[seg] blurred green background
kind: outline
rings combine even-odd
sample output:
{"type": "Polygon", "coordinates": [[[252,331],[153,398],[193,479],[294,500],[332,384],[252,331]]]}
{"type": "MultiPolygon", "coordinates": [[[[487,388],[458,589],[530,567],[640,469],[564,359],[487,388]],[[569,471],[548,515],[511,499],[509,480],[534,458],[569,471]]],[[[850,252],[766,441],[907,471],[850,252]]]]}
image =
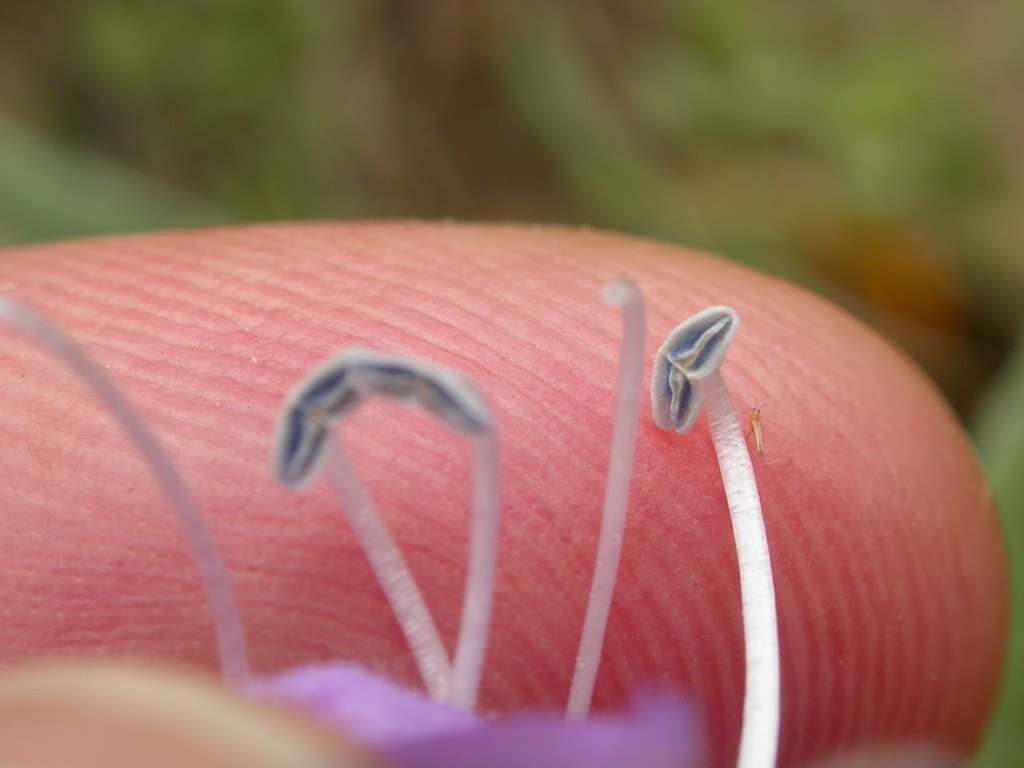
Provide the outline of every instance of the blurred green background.
{"type": "MultiPolygon", "coordinates": [[[[1024,268],[1024,3],[1014,2],[790,0],[786,3],[722,0],[545,2],[242,0],[159,2],[100,0],[0,1],[0,244],[214,223],[316,218],[418,217],[557,222],[618,229],[710,249],[811,287],[847,307],[911,352],[939,383],[978,442],[1006,519],[1018,585],[1024,585],[1024,268]]],[[[1024,633],[1017,622],[1009,683],[980,764],[1015,766],[1024,740],[1024,633]]]]}

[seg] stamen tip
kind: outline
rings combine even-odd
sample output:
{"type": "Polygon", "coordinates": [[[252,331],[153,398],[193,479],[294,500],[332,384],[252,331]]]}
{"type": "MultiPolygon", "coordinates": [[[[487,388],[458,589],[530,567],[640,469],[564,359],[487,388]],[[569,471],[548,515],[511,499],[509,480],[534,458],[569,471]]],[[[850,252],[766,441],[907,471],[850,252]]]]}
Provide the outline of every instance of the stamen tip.
{"type": "Polygon", "coordinates": [[[326,454],[330,430],[356,409],[368,395],[377,395],[422,406],[453,428],[464,433],[479,434],[493,430],[493,420],[486,399],[467,379],[453,371],[436,367],[413,358],[384,354],[354,347],[344,351],[317,368],[288,395],[278,421],[272,452],[272,472],[279,483],[292,488],[302,488],[315,478],[326,454]]]}
{"type": "Polygon", "coordinates": [[[675,328],[668,336],[657,353],[652,380],[652,412],[656,425],[663,429],[686,433],[696,421],[703,400],[702,381],[718,371],[739,325],[739,316],[731,307],[719,305],[707,308],[693,315],[675,328]]]}
{"type": "Polygon", "coordinates": [[[611,306],[621,307],[638,301],[642,298],[639,289],[631,280],[624,279],[611,282],[605,285],[602,290],[602,297],[605,303],[611,306]]]}

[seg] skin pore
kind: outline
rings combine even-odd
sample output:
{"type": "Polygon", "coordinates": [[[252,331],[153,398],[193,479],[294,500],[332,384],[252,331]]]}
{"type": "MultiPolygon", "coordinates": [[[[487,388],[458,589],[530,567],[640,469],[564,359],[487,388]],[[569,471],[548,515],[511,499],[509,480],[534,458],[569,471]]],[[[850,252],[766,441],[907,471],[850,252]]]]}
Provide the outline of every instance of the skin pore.
{"type": "MultiPolygon", "coordinates": [[[[564,707],[589,589],[607,465],[621,320],[594,301],[601,284],[629,275],[648,299],[648,349],[696,309],[726,301],[742,315],[744,327],[724,366],[738,411],[770,404],[773,446],[755,466],[772,548],[779,613],[783,700],[780,766],[871,741],[916,737],[967,750],[978,740],[999,678],[1006,621],[1004,552],[989,498],[964,435],[931,386],[906,359],[856,322],[818,298],[724,262],[638,240],[564,230],[396,224],[259,228],[63,244],[7,252],[0,270],[0,290],[43,311],[87,348],[159,435],[197,496],[234,578],[256,671],[272,671],[308,661],[347,658],[411,684],[418,678],[405,643],[363,557],[323,487],[295,496],[273,484],[265,456],[283,395],[315,364],[347,344],[399,350],[466,372],[489,397],[502,433],[502,536],[494,614],[480,706],[493,711],[564,707]]],[[[28,342],[6,333],[0,357],[0,385],[5,395],[0,483],[5,490],[0,660],[9,665],[56,653],[159,659],[211,669],[216,659],[209,617],[179,532],[140,459],[83,390],[28,342]]],[[[596,711],[621,704],[635,683],[658,678],[689,692],[702,706],[715,766],[734,761],[742,708],[743,664],[738,579],[725,499],[705,424],[683,441],[656,429],[645,404],[641,412],[628,525],[595,694],[596,711]]],[[[346,447],[404,551],[450,649],[458,629],[466,551],[469,448],[435,422],[375,401],[346,424],[346,447]]]]}

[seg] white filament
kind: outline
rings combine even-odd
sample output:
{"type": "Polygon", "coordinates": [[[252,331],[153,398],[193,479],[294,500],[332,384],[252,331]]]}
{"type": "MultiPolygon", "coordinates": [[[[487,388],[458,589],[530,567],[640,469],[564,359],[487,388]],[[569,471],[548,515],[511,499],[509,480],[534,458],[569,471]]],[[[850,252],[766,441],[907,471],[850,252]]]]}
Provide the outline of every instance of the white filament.
{"type": "Polygon", "coordinates": [[[245,637],[229,577],[211,534],[183,481],[159,442],[114,385],[75,342],[40,316],[9,300],[0,298],[0,319],[34,339],[74,372],[89,386],[125,432],[148,464],[176,514],[209,601],[216,634],[222,674],[231,682],[240,682],[249,675],[245,637]]]}
{"type": "Polygon", "coordinates": [[[723,480],[735,541],[739,568],[746,665],[745,696],[737,768],[769,768],[775,765],[780,721],[780,667],[775,595],[768,542],[755,476],[741,425],[721,374],[716,372],[705,379],[705,394],[709,425],[723,480]]]}
{"type": "Polygon", "coordinates": [[[494,592],[500,518],[498,445],[495,430],[489,430],[474,438],[474,452],[472,522],[467,575],[459,634],[455,653],[451,695],[448,701],[454,707],[471,711],[475,708],[486,653],[494,592]]]}
{"type": "Polygon", "coordinates": [[[434,698],[468,711],[475,709],[486,654],[494,591],[500,517],[498,443],[493,429],[474,437],[473,500],[468,569],[454,667],[450,663],[437,627],[401,552],[376,509],[340,443],[331,448],[327,461],[327,478],[382,588],[410,648],[427,689],[434,698]]]}
{"type": "Polygon", "coordinates": [[[567,711],[569,717],[579,719],[586,717],[591,705],[620,560],[632,473],[643,379],[646,332],[644,304],[639,290],[630,282],[619,282],[606,286],[604,294],[606,302],[621,307],[623,312],[623,329],[613,433],[595,569],[569,696],[567,711]]]}
{"type": "Polygon", "coordinates": [[[349,459],[339,439],[329,449],[325,467],[328,483],[339,502],[357,539],[365,554],[405,637],[423,681],[432,697],[444,701],[449,695],[452,673],[451,665],[441,637],[419,589],[401,553],[349,459]]]}
{"type": "Polygon", "coordinates": [[[310,481],[325,461],[328,481],[372,567],[408,643],[426,687],[434,698],[470,711],[475,707],[486,653],[494,591],[500,517],[498,441],[488,405],[472,383],[459,374],[413,358],[352,348],[344,351],[313,371],[288,397],[278,422],[273,454],[274,472],[280,481],[295,488],[310,481]],[[339,440],[324,441],[325,434],[351,413],[357,403],[371,394],[422,406],[456,431],[474,438],[472,519],[461,623],[453,665],[449,658],[435,622],[404,559],[339,440]]]}

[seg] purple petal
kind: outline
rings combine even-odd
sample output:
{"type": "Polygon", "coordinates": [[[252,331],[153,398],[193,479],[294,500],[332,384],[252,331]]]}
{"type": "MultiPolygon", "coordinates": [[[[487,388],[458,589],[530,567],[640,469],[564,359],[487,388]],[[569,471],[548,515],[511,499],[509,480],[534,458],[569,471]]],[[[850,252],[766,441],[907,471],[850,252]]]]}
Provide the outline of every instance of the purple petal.
{"type": "Polygon", "coordinates": [[[303,712],[313,719],[343,732],[350,737],[368,746],[391,743],[453,729],[470,727],[481,722],[480,718],[429,699],[423,695],[397,685],[355,665],[338,663],[297,668],[276,677],[252,681],[245,692],[261,700],[284,705],[303,712]]]}
{"type": "Polygon", "coordinates": [[[474,727],[436,734],[403,742],[384,749],[383,754],[394,768],[561,768],[569,767],[606,768],[685,768],[703,765],[699,731],[687,709],[667,695],[644,697],[630,712],[613,715],[597,715],[581,722],[569,722],[560,714],[532,714],[496,720],[474,727]]]}
{"type": "Polygon", "coordinates": [[[567,721],[562,713],[535,713],[490,720],[443,705],[348,663],[303,667],[273,678],[251,682],[245,692],[258,699],[284,705],[338,730],[379,754],[391,768],[560,768],[577,766],[591,768],[686,768],[703,764],[703,746],[693,714],[676,698],[661,693],[640,697],[630,711],[609,715],[595,715],[582,722],[567,721]]]}

